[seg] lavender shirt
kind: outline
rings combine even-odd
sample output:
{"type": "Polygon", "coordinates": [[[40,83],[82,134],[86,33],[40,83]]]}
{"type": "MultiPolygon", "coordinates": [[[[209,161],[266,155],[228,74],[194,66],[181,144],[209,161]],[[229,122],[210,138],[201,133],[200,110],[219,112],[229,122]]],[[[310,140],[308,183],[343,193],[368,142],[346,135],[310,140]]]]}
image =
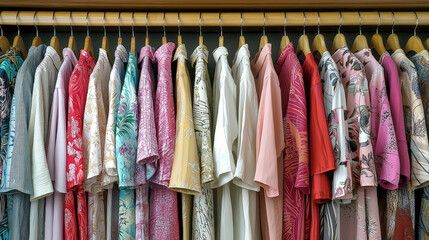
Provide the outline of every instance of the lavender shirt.
{"type": "Polygon", "coordinates": [[[408,149],[405,132],[404,121],[404,116],[402,102],[401,85],[398,73],[397,68],[389,53],[387,51],[382,54],[380,58],[380,62],[384,68],[384,72],[387,91],[391,108],[391,113],[395,130],[396,137],[398,148],[399,157],[400,163],[400,177],[398,187],[401,188],[406,186],[409,181],[410,177],[410,159],[408,153],[408,149]]]}
{"type": "Polygon", "coordinates": [[[388,97],[383,68],[373,56],[370,49],[364,49],[354,54],[362,62],[365,67],[366,75],[369,84],[371,112],[371,123],[370,127],[371,131],[370,135],[372,144],[374,148],[375,162],[378,183],[384,188],[392,190],[398,188],[400,169],[400,163],[395,131],[388,97]]]}

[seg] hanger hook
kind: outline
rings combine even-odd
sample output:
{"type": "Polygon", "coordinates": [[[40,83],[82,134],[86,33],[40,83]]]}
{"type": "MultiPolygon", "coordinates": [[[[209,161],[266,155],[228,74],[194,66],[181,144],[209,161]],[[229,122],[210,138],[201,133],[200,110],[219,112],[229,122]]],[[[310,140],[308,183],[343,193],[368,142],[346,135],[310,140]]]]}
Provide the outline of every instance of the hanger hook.
{"type": "Polygon", "coordinates": [[[395,19],[395,14],[396,13],[392,12],[392,34],[394,34],[395,19]]]}
{"type": "Polygon", "coordinates": [[[359,22],[359,31],[360,35],[362,35],[361,22],[361,16],[359,11],[358,10],[359,22]]]}
{"type": "Polygon", "coordinates": [[[266,25],[266,21],[265,12],[263,12],[264,23],[263,28],[263,36],[267,35],[266,34],[265,29],[266,25]]]}
{"type": "Polygon", "coordinates": [[[148,39],[148,12],[146,12],[146,36],[148,39]]]}
{"type": "Polygon", "coordinates": [[[377,14],[378,12],[378,24],[376,30],[376,34],[380,33],[379,32],[379,28],[381,24],[381,20],[380,13],[378,10],[377,14]]]}
{"type": "Polygon", "coordinates": [[[180,28],[180,13],[178,10],[178,35],[180,36],[181,35],[180,28]]]}
{"type": "Polygon", "coordinates": [[[288,35],[286,33],[286,12],[284,12],[284,30],[283,28],[284,32],[284,36],[288,35]]]}
{"type": "Polygon", "coordinates": [[[199,18],[199,22],[200,36],[202,36],[202,30],[201,17],[202,13],[200,12],[199,18]]]}
{"type": "Polygon", "coordinates": [[[106,25],[105,18],[106,12],[104,12],[103,21],[104,36],[105,38],[106,36],[106,25]]]}
{"type": "Polygon", "coordinates": [[[52,20],[52,22],[54,30],[54,36],[56,36],[56,32],[55,19],[55,11],[53,11],[52,20]]]}
{"type": "MultiPolygon", "coordinates": [[[[1,35],[0,36],[3,36],[3,29],[1,25],[0,26],[0,33],[1,35]]],[[[2,11],[0,11],[0,17],[3,16],[1,15],[2,11]]]]}
{"type": "Polygon", "coordinates": [[[132,37],[134,37],[134,12],[132,12],[132,37]]]}
{"type": "Polygon", "coordinates": [[[305,32],[306,26],[306,19],[305,12],[301,12],[303,13],[303,23],[304,21],[303,26],[303,35],[305,35],[306,31],[305,32]]]}
{"type": "Polygon", "coordinates": [[[338,34],[342,33],[341,32],[342,23],[343,23],[342,19],[342,15],[341,11],[339,12],[340,18],[340,24],[338,28],[338,34]]]}
{"type": "Polygon", "coordinates": [[[121,12],[119,12],[118,15],[118,37],[121,38],[120,22],[120,16],[121,12]]]}
{"type": "Polygon", "coordinates": [[[18,22],[19,11],[17,11],[16,18],[16,25],[18,29],[18,36],[20,36],[20,28],[18,22]]]}
{"type": "Polygon", "coordinates": [[[416,31],[419,24],[419,20],[418,16],[416,12],[414,12],[414,13],[416,17],[416,25],[414,29],[414,36],[416,36],[416,31]]]}
{"type": "Polygon", "coordinates": [[[241,18],[240,19],[240,36],[243,36],[243,24],[242,11],[240,14],[241,18]]]}
{"type": "Polygon", "coordinates": [[[33,23],[35,27],[36,31],[36,35],[38,38],[39,35],[38,28],[36,24],[35,19],[37,12],[36,10],[33,16],[33,23]]]}
{"type": "Polygon", "coordinates": [[[221,20],[221,12],[219,12],[219,18],[220,32],[221,36],[223,36],[223,32],[221,20]]]}
{"type": "Polygon", "coordinates": [[[163,20],[163,29],[164,37],[166,37],[165,23],[165,13],[164,11],[163,20]]]}
{"type": "Polygon", "coordinates": [[[70,11],[69,22],[70,22],[70,26],[71,36],[73,36],[72,20],[72,11],[70,11]]]}
{"type": "Polygon", "coordinates": [[[319,35],[320,33],[320,14],[321,13],[317,12],[318,16],[318,28],[317,31],[319,35]]]}
{"type": "Polygon", "coordinates": [[[89,29],[88,18],[89,12],[87,12],[86,19],[87,33],[87,37],[89,37],[89,29]]]}

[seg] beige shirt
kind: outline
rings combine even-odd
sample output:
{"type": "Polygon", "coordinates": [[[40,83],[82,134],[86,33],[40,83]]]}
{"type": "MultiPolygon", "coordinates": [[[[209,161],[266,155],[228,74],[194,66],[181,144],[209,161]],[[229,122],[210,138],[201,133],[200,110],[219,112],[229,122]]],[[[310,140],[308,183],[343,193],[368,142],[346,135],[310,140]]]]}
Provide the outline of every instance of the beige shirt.
{"type": "Polygon", "coordinates": [[[84,181],[84,187],[87,192],[96,193],[101,191],[101,174],[103,169],[104,147],[107,121],[108,99],[108,87],[111,70],[111,66],[108,58],[107,53],[104,49],[100,48],[97,62],[89,78],[87,98],[85,107],[82,132],[85,170],[86,178],[84,181]]]}

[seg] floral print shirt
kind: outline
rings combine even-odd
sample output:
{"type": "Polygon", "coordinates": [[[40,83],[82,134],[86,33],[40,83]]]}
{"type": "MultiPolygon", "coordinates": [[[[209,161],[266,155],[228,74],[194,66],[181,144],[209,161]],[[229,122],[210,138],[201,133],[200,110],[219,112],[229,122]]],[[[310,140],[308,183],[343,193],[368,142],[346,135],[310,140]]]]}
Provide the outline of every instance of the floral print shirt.
{"type": "Polygon", "coordinates": [[[351,199],[353,194],[351,163],[350,149],[348,143],[348,132],[346,118],[347,110],[347,106],[344,87],[340,78],[337,66],[328,51],[325,51],[322,56],[319,63],[319,71],[323,86],[325,113],[328,123],[329,132],[335,155],[336,165],[336,169],[333,176],[332,187],[332,199],[351,199]]]}
{"type": "Polygon", "coordinates": [[[87,96],[89,78],[95,64],[93,59],[87,50],[81,50],[79,61],[74,69],[69,81],[68,117],[67,128],[67,189],[70,189],[76,186],[82,185],[85,176],[84,167],[82,133],[82,129],[85,105],[87,96]]]}
{"type": "Polygon", "coordinates": [[[369,83],[369,88],[371,103],[371,142],[374,147],[375,163],[377,174],[378,183],[384,188],[392,190],[397,188],[398,186],[400,174],[400,163],[398,149],[389,100],[388,97],[383,68],[373,56],[370,49],[364,49],[354,54],[361,61],[365,68],[366,75],[369,83]]]}
{"type": "Polygon", "coordinates": [[[130,53],[125,77],[123,86],[120,97],[116,123],[116,153],[119,182],[119,188],[135,188],[135,163],[136,163],[138,124],[137,120],[138,108],[136,88],[137,82],[137,60],[136,56],[130,53]]]}
{"type": "MultiPolygon", "coordinates": [[[[103,168],[104,151],[104,147],[106,131],[108,103],[108,91],[109,79],[111,71],[111,67],[106,50],[100,48],[97,62],[90,76],[88,87],[88,92],[86,101],[84,114],[82,135],[84,148],[84,154],[85,174],[84,187],[86,191],[93,193],[97,193],[101,191],[101,176],[103,168]]],[[[95,196],[93,200],[98,200],[102,198],[95,196]]]]}
{"type": "Polygon", "coordinates": [[[364,66],[350,51],[347,47],[342,47],[335,52],[332,57],[336,63],[346,92],[347,104],[347,120],[349,135],[349,142],[351,150],[353,179],[354,193],[355,200],[348,204],[341,205],[341,238],[354,239],[381,239],[381,234],[378,208],[377,191],[375,187],[377,184],[373,153],[370,137],[370,113],[369,109],[370,103],[369,99],[368,86],[364,66]]]}

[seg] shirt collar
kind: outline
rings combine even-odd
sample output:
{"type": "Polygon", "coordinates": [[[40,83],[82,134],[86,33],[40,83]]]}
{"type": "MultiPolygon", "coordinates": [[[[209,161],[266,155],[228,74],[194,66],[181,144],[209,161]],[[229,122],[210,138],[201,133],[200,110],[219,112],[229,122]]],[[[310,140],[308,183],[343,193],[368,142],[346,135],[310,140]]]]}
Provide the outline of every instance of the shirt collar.
{"type": "Polygon", "coordinates": [[[141,48],[139,57],[138,62],[139,63],[141,63],[145,57],[147,57],[152,61],[150,62],[154,62],[155,58],[154,59],[155,50],[154,48],[148,45],[141,48]]]}
{"type": "Polygon", "coordinates": [[[72,49],[68,48],[64,48],[63,51],[63,56],[65,61],[66,58],[70,59],[71,62],[73,67],[77,64],[77,59],[72,49]]]}
{"type": "Polygon", "coordinates": [[[221,56],[225,56],[227,59],[228,54],[228,50],[223,46],[221,46],[217,48],[213,51],[213,55],[215,62],[218,62],[221,56]]]}
{"type": "Polygon", "coordinates": [[[94,64],[94,60],[90,54],[87,50],[82,49],[80,52],[80,55],[79,62],[82,58],[82,61],[86,61],[88,65],[92,68],[94,68],[95,62],[94,64]]]}
{"type": "Polygon", "coordinates": [[[157,49],[155,53],[155,57],[158,61],[164,60],[169,58],[171,61],[172,54],[175,48],[175,44],[171,42],[167,42],[157,49]]]}
{"type": "Polygon", "coordinates": [[[337,60],[342,58],[343,56],[347,54],[347,55],[351,54],[351,53],[347,46],[344,46],[336,50],[334,54],[332,56],[335,61],[337,61],[337,60]]]}
{"type": "Polygon", "coordinates": [[[115,51],[115,58],[119,58],[122,62],[127,62],[128,60],[128,54],[125,47],[122,45],[118,45],[115,51]]]}
{"type": "Polygon", "coordinates": [[[178,46],[175,52],[173,61],[177,60],[178,58],[182,58],[186,60],[187,60],[187,53],[186,49],[185,44],[182,44],[178,46]]]}
{"type": "Polygon", "coordinates": [[[240,65],[242,61],[245,57],[248,59],[250,58],[250,53],[248,49],[248,45],[246,44],[242,45],[244,46],[239,47],[241,48],[236,52],[233,62],[234,63],[232,67],[233,72],[236,72],[237,69],[240,65]]]}
{"type": "Polygon", "coordinates": [[[294,47],[292,42],[289,42],[282,51],[279,57],[276,62],[275,68],[277,72],[281,72],[280,71],[285,61],[290,54],[295,54],[294,51],[294,47]]]}
{"type": "Polygon", "coordinates": [[[56,50],[53,47],[49,46],[48,46],[46,50],[45,57],[45,58],[48,57],[51,59],[57,70],[59,70],[62,62],[60,57],[56,50]]]}
{"type": "Polygon", "coordinates": [[[194,66],[198,59],[202,59],[206,64],[208,61],[208,51],[205,45],[199,45],[194,51],[191,56],[191,62],[193,66],[194,66]]]}
{"type": "Polygon", "coordinates": [[[253,66],[255,73],[259,73],[263,66],[267,57],[271,57],[271,44],[269,43],[267,43],[260,52],[258,58],[255,58],[252,60],[253,66]]]}

